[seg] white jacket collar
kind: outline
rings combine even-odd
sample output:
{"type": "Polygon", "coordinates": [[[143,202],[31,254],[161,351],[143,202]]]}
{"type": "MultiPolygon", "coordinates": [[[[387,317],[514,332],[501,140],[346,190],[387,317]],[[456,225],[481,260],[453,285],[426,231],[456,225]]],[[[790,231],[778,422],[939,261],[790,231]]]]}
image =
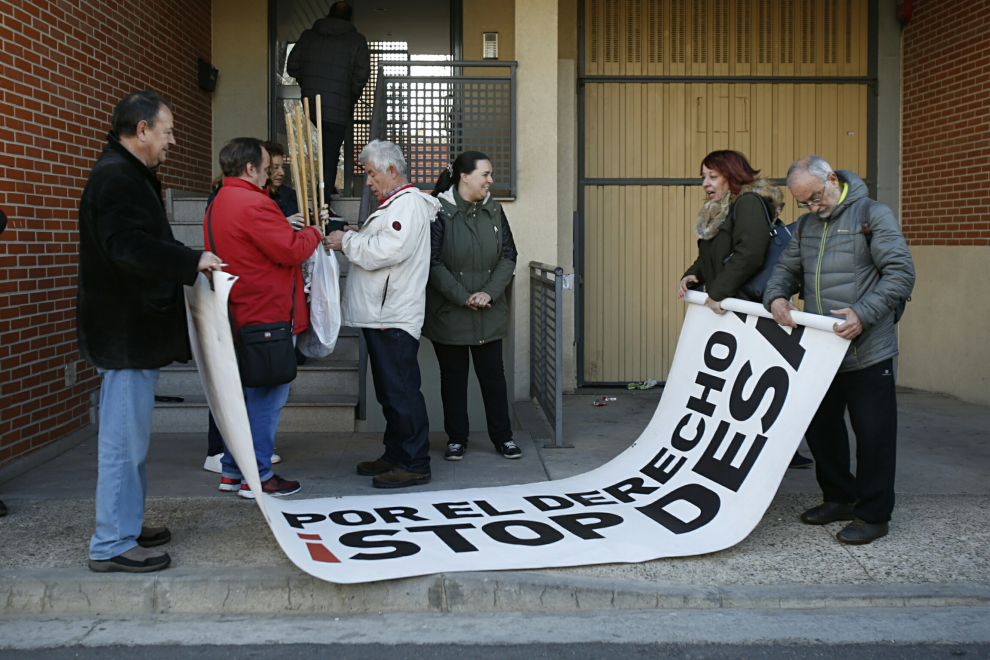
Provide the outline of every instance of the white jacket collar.
{"type": "Polygon", "coordinates": [[[392,203],[396,199],[406,194],[418,191],[418,188],[411,184],[405,184],[408,186],[394,193],[379,205],[378,209],[383,209],[392,203]]]}
{"type": "MultiPolygon", "coordinates": [[[[439,201],[431,195],[424,192],[414,185],[413,186],[403,189],[395,193],[384,201],[379,207],[368,216],[368,220],[377,216],[389,207],[393,201],[408,194],[417,194],[429,204],[431,208],[431,223],[435,218],[435,214],[440,211],[441,205],[439,201]]],[[[368,224],[366,219],[365,224],[368,224]]]]}

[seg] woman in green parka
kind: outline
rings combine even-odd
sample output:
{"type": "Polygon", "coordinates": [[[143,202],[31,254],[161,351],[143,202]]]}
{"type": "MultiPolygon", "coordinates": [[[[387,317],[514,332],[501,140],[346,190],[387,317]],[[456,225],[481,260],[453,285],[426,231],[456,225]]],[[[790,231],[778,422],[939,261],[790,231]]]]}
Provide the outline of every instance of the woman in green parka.
{"type": "Polygon", "coordinates": [[[442,207],[431,227],[431,269],[426,294],[426,312],[423,334],[433,342],[440,369],[445,431],[448,435],[447,460],[462,460],[467,446],[469,428],[467,397],[469,366],[469,348],[484,401],[489,436],[498,452],[510,459],[521,458],[521,450],[513,441],[502,355],[502,340],[508,333],[508,307],[505,294],[515,268],[517,253],[507,219],[500,204],[491,198],[489,190],[493,182],[493,167],[489,158],[481,152],[466,151],[446,168],[439,178],[432,193],[441,203],[442,207]]]}

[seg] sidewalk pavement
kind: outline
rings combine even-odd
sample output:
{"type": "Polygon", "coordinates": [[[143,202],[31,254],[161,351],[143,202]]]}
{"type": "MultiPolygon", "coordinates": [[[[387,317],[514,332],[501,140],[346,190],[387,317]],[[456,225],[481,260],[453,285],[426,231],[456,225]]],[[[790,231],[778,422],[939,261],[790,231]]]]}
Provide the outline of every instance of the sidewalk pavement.
{"type": "MultiPolygon", "coordinates": [[[[96,463],[95,437],[0,487],[11,513],[0,521],[0,614],[180,613],[306,613],[552,611],[667,608],[772,607],[990,605],[990,443],[986,443],[990,409],[927,393],[903,389],[899,393],[898,501],[889,536],[863,547],[841,546],[833,537],[841,524],[813,527],[799,523],[798,514],[821,499],[812,470],[789,470],[762,522],[745,541],[725,551],[695,557],[535,571],[448,574],[359,585],[336,585],[315,580],[294,567],[282,553],[253,502],[216,490],[220,477],[202,470],[206,443],[205,434],[160,434],[153,437],[147,464],[149,486],[146,522],[172,529],[172,568],[154,575],[96,574],[85,568],[89,536],[92,532],[96,463]]],[[[602,408],[591,405],[602,393],[564,397],[565,436],[574,449],[545,449],[549,429],[532,403],[516,403],[516,414],[524,428],[515,435],[525,457],[510,462],[495,453],[485,434],[473,434],[464,461],[443,461],[444,434],[432,433],[433,481],[423,488],[435,490],[533,482],[572,476],[602,465],[629,446],[646,426],[658,405],[659,391],[609,393],[620,398],[602,408]]],[[[299,498],[379,493],[353,471],[356,462],[378,456],[382,447],[376,433],[283,434],[278,437],[279,475],[303,482],[299,498]]]]}

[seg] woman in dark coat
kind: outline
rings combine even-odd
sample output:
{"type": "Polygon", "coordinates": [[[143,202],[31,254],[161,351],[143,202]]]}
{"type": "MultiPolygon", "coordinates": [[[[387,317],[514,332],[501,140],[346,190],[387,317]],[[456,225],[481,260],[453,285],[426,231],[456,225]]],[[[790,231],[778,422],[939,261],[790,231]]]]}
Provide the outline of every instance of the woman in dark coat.
{"type": "Polygon", "coordinates": [[[759,171],[752,168],[745,156],[737,151],[714,151],[706,156],[701,165],[702,185],[706,194],[706,201],[699,212],[695,225],[695,232],[698,236],[699,256],[686,272],[679,285],[679,294],[682,298],[689,286],[702,284],[708,294],[706,304],[718,314],[725,313],[719,303],[726,298],[733,297],[747,299],[739,289],[761,270],[769,243],[769,229],[767,217],[775,218],[784,204],[782,191],[763,179],[757,178],[759,171]]]}
{"type": "MultiPolygon", "coordinates": [[[[754,169],[742,153],[725,150],[707,154],[701,165],[702,185],[706,193],[706,201],[698,215],[695,225],[699,248],[699,256],[680,281],[679,294],[682,298],[690,286],[703,285],[708,296],[705,302],[716,314],[725,313],[719,302],[728,297],[748,299],[740,288],[762,269],[769,242],[769,227],[767,218],[775,219],[784,205],[783,195],[779,189],[763,179],[757,178],[759,171],[754,169]]],[[[795,468],[808,468],[814,462],[797,452],[789,465],[795,468]]]]}
{"type": "Polygon", "coordinates": [[[505,292],[513,276],[517,254],[509,226],[501,205],[490,197],[493,169],[490,159],[484,153],[469,151],[460,155],[440,176],[432,194],[440,200],[442,207],[431,227],[431,270],[426,295],[426,315],[422,334],[433,342],[440,368],[445,430],[448,436],[447,460],[462,460],[467,445],[469,428],[467,408],[467,391],[470,350],[484,402],[489,436],[497,451],[510,460],[521,457],[521,449],[513,442],[502,356],[502,340],[508,333],[508,308],[505,292]]]}

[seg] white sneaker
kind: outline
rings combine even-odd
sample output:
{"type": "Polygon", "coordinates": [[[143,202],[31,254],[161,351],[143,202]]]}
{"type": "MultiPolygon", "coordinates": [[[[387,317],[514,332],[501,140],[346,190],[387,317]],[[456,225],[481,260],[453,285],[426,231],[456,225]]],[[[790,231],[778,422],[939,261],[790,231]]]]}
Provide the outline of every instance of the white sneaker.
{"type": "MultiPolygon", "coordinates": [[[[225,454],[221,454],[207,457],[204,464],[204,470],[220,474],[222,470],[221,460],[225,454]]],[[[281,457],[273,453],[271,462],[274,464],[281,462],[281,457]]]]}

